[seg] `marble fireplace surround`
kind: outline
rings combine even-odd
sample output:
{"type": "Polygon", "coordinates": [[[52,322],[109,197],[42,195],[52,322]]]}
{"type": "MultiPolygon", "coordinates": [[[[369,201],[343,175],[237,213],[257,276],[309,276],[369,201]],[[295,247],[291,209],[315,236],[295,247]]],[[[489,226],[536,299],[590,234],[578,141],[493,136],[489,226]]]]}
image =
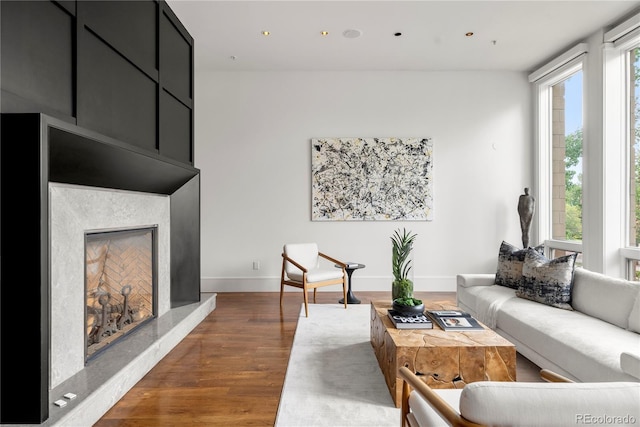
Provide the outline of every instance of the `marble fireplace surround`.
{"type": "MultiPolygon", "coordinates": [[[[169,232],[170,228],[170,215],[169,196],[49,183],[49,202],[51,282],[51,318],[50,387],[54,388],[85,368],[85,303],[84,238],[87,231],[123,228],[157,226],[157,266],[158,318],[170,310],[169,232]]],[[[108,348],[101,357],[110,357],[108,348]]],[[[130,339],[137,338],[134,332],[130,339]]]]}
{"type": "Polygon", "coordinates": [[[170,196],[56,183],[49,183],[49,217],[51,272],[50,401],[65,400],[68,406],[60,408],[52,404],[49,419],[42,425],[92,425],[188,333],[215,308],[215,294],[204,294],[200,303],[172,309],[170,302],[170,196]],[[85,364],[84,317],[84,236],[86,231],[101,229],[139,227],[156,226],[158,303],[156,319],[115,343],[85,364]],[[70,401],[62,396],[72,392],[79,397],[70,401]]]}

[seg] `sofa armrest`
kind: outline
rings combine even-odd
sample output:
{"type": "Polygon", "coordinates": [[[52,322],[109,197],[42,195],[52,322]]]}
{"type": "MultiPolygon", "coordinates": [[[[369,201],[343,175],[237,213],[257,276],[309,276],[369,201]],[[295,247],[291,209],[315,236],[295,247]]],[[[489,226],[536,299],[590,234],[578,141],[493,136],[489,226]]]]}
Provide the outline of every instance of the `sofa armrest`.
{"type": "Polygon", "coordinates": [[[466,288],[476,286],[491,286],[495,284],[495,274],[488,273],[486,274],[457,274],[457,286],[466,288]]]}
{"type": "Polygon", "coordinates": [[[620,362],[622,371],[640,380],[640,355],[626,352],[623,352],[620,357],[620,362]]]}

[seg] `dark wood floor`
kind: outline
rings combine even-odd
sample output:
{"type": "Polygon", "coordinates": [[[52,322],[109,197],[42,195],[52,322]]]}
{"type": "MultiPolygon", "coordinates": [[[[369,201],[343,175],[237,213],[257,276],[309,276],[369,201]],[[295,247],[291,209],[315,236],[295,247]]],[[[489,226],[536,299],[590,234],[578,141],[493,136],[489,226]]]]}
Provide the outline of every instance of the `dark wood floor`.
{"type": "MultiPolygon", "coordinates": [[[[96,423],[93,427],[132,426],[273,426],[277,410],[302,299],[302,292],[286,292],[283,310],[279,310],[279,293],[217,293],[217,308],[165,357],[96,423]]],[[[538,367],[519,355],[517,375],[519,381],[539,381],[538,367]]],[[[373,300],[386,300],[392,298],[388,292],[355,292],[364,305],[373,300]]],[[[455,293],[415,293],[416,298],[455,301],[455,293]]],[[[337,303],[342,293],[318,292],[317,303],[337,303]]]]}

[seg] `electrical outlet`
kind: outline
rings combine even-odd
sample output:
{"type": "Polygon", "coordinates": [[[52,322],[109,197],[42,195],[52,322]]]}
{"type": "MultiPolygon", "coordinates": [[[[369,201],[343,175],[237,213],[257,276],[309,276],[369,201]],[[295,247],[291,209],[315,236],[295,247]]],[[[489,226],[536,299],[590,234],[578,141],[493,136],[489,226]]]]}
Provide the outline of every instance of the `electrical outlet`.
{"type": "Polygon", "coordinates": [[[253,261],[253,270],[259,270],[260,268],[260,261],[253,261]]]}

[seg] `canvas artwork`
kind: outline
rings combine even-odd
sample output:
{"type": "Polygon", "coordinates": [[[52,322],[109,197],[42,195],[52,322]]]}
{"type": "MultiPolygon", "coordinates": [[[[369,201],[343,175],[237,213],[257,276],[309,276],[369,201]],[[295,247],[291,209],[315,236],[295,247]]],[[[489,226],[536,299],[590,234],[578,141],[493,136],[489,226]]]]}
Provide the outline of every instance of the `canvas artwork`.
{"type": "Polygon", "coordinates": [[[312,138],[312,221],[389,220],[433,220],[433,146],[431,138],[312,138]]]}

